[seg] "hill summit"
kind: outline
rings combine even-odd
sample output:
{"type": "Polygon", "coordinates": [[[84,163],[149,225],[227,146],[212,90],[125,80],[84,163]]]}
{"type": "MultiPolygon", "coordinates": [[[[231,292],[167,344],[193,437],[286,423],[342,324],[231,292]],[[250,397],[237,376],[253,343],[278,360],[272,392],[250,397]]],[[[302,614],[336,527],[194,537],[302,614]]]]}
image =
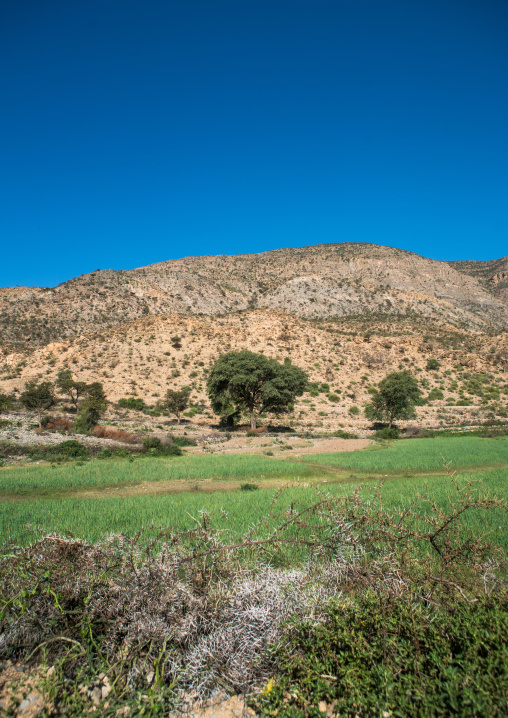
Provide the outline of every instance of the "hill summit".
{"type": "Polygon", "coordinates": [[[264,309],[278,310],[305,319],[360,317],[377,317],[385,315],[402,315],[474,330],[499,329],[508,327],[508,257],[490,261],[435,261],[404,250],[364,243],[336,243],[250,254],[191,257],[166,261],[128,271],[100,270],[72,279],[53,288],[0,288],[0,325],[4,341],[33,347],[71,338],[91,330],[104,329],[150,315],[222,315],[245,310],[264,309]]]}

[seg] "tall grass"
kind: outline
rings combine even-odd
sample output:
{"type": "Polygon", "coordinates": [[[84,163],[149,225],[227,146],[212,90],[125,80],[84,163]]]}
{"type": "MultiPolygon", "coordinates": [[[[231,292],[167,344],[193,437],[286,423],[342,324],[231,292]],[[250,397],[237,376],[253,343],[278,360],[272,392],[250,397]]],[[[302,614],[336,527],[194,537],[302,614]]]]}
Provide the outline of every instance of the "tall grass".
{"type": "MultiPolygon", "coordinates": [[[[196,492],[116,498],[92,499],[64,499],[0,503],[0,543],[10,538],[18,542],[27,543],[34,539],[33,527],[41,527],[44,531],[75,535],[93,541],[112,533],[134,534],[140,529],[152,523],[178,530],[190,529],[202,520],[202,511],[206,512],[215,526],[231,533],[232,538],[240,535],[271,513],[273,500],[277,493],[274,489],[261,489],[251,492],[238,491],[207,494],[196,492]]],[[[418,494],[428,493],[438,505],[445,507],[455,491],[448,476],[391,479],[381,487],[385,508],[403,507],[418,494]]],[[[491,540],[508,550],[508,527],[505,514],[494,510],[487,512],[472,509],[463,517],[462,524],[472,535],[489,532],[491,540]]],[[[353,491],[356,485],[340,484],[318,488],[290,488],[281,493],[272,510],[279,511],[287,510],[295,503],[310,505],[317,500],[316,490],[331,495],[353,491]]],[[[473,475],[475,479],[481,479],[489,494],[508,499],[508,469],[473,475]]],[[[470,478],[470,474],[457,477],[464,485],[470,478]]],[[[368,483],[366,487],[374,489],[374,484],[368,483]]]]}
{"type": "Polygon", "coordinates": [[[508,462],[508,439],[504,438],[497,439],[474,437],[451,437],[444,438],[401,440],[391,445],[374,445],[363,451],[326,454],[310,454],[305,456],[305,460],[326,466],[333,466],[371,470],[380,470],[427,469],[443,467],[443,458],[454,466],[485,466],[491,464],[508,462]]]}
{"type": "Polygon", "coordinates": [[[187,480],[252,478],[262,476],[292,475],[308,476],[316,472],[303,464],[292,463],[257,455],[213,455],[211,456],[187,456],[175,458],[159,458],[153,457],[139,458],[131,462],[126,459],[88,462],[84,464],[71,464],[39,466],[35,465],[7,469],[0,472],[0,492],[16,493],[73,488],[85,488],[119,484],[132,484],[165,480],[187,480]]]}

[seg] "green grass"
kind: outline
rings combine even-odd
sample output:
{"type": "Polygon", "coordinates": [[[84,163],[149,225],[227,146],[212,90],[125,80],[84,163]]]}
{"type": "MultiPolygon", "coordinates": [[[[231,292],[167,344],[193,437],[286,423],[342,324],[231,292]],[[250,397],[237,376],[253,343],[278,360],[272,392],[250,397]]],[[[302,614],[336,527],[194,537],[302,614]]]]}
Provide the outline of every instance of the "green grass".
{"type": "MultiPolygon", "coordinates": [[[[93,541],[112,533],[124,533],[130,536],[151,523],[182,530],[195,526],[195,518],[200,519],[200,510],[205,510],[216,527],[229,531],[233,538],[242,534],[253,525],[270,514],[272,502],[276,493],[274,489],[260,489],[256,491],[233,491],[208,494],[197,492],[100,499],[61,499],[38,501],[6,502],[0,505],[0,543],[10,538],[23,543],[33,540],[33,533],[28,526],[40,527],[49,532],[68,533],[93,541]]],[[[418,494],[427,490],[438,504],[445,507],[455,492],[449,477],[434,476],[392,479],[383,485],[382,492],[386,508],[393,508],[405,505],[418,494]]],[[[480,510],[467,512],[461,523],[472,533],[489,532],[491,540],[508,550],[507,515],[498,510],[486,512],[480,510]]],[[[289,488],[282,494],[272,510],[281,511],[295,502],[308,506],[320,498],[314,488],[289,488]]],[[[474,479],[482,479],[489,494],[508,499],[508,469],[475,474],[474,479]]],[[[319,488],[333,495],[353,490],[354,485],[332,484],[319,488]]],[[[459,477],[462,484],[469,479],[470,474],[459,477]]],[[[377,484],[369,482],[364,485],[370,490],[377,484]]]]}
{"type": "Polygon", "coordinates": [[[456,467],[483,466],[508,462],[508,439],[504,438],[497,439],[474,437],[450,437],[451,438],[415,439],[401,440],[389,445],[374,445],[363,451],[326,454],[312,454],[306,455],[304,460],[325,466],[355,468],[369,471],[442,468],[444,459],[456,467]]]}
{"type": "Polygon", "coordinates": [[[308,476],[316,472],[303,464],[287,462],[262,456],[250,455],[187,456],[172,459],[151,457],[147,458],[139,458],[131,462],[126,459],[88,462],[84,465],[74,464],[37,466],[33,465],[6,469],[0,472],[0,493],[19,494],[67,489],[88,488],[121,484],[125,485],[167,480],[240,479],[257,477],[292,476],[308,476]]]}
{"type": "MultiPolygon", "coordinates": [[[[442,455],[457,466],[478,466],[473,477],[482,479],[489,492],[508,500],[508,468],[495,468],[508,460],[508,440],[470,437],[398,441],[392,445],[358,452],[304,456],[305,463],[279,460],[263,456],[245,455],[189,456],[177,458],[140,458],[131,463],[127,460],[95,461],[82,465],[38,466],[17,467],[0,471],[0,491],[7,500],[0,504],[0,542],[10,538],[25,543],[33,537],[27,525],[40,527],[45,531],[72,533],[92,541],[111,533],[132,534],[150,523],[178,529],[190,529],[202,509],[210,514],[215,524],[237,536],[268,515],[275,490],[263,488],[263,478],[298,479],[317,478],[315,464],[332,467],[341,466],[365,472],[364,478],[358,477],[352,483],[342,476],[341,483],[333,484],[334,474],[322,474],[320,480],[328,479],[329,483],[321,488],[331,493],[348,491],[363,483],[371,489],[377,482],[367,476],[374,470],[379,475],[388,474],[390,478],[383,486],[383,497],[388,507],[404,506],[417,494],[428,490],[434,500],[445,506],[452,491],[450,479],[445,476],[425,476],[403,477],[402,472],[418,469],[441,469],[442,455]],[[110,493],[124,486],[163,480],[182,480],[194,482],[197,490],[173,494],[165,493],[114,497],[110,493]],[[212,493],[198,491],[203,479],[240,481],[253,480],[260,488],[256,491],[219,491],[212,493]],[[72,490],[96,490],[97,497],[83,498],[71,496],[72,490]],[[109,494],[101,496],[101,491],[109,486],[109,494]],[[10,497],[25,498],[21,501],[8,501],[10,497]]],[[[470,532],[490,531],[494,541],[508,548],[507,516],[499,513],[468,512],[466,520],[470,532]]],[[[280,510],[294,502],[309,504],[317,500],[316,489],[299,487],[286,490],[279,502],[280,510]]],[[[463,467],[461,481],[465,481],[470,475],[463,467]]]]}

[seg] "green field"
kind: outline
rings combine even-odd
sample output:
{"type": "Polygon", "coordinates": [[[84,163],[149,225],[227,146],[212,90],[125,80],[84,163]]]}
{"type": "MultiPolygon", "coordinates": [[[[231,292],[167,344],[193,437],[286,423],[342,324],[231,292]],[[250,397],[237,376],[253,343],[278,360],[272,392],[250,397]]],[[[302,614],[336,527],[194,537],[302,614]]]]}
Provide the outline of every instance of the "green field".
{"type": "MultiPolygon", "coordinates": [[[[132,534],[151,523],[179,530],[191,528],[205,510],[216,527],[231,532],[232,537],[238,536],[274,511],[281,511],[294,502],[309,506],[324,493],[343,493],[363,484],[369,491],[379,485],[386,471],[391,478],[381,486],[385,506],[395,508],[406,504],[419,493],[427,491],[438,504],[444,507],[454,492],[451,480],[445,475],[404,476],[406,469],[439,469],[443,463],[441,454],[455,465],[461,485],[471,478],[481,480],[490,494],[508,500],[508,468],[497,468],[508,460],[508,440],[466,437],[401,441],[390,446],[350,453],[305,456],[297,462],[245,455],[213,456],[190,456],[178,458],[149,458],[136,460],[94,461],[81,465],[39,466],[19,467],[0,471],[0,494],[5,498],[0,504],[0,542],[10,539],[24,543],[34,540],[33,529],[37,527],[47,532],[68,533],[93,541],[112,533],[132,534]],[[177,480],[196,481],[194,490],[184,492],[113,496],[108,488],[144,483],[177,480]],[[236,490],[205,492],[202,481],[208,479],[236,480],[232,488],[237,489],[242,481],[254,481],[261,488],[250,492],[236,490]],[[365,471],[365,477],[355,480],[341,475],[336,483],[328,468],[341,466],[365,471]],[[272,504],[277,488],[263,488],[263,482],[275,478],[293,483],[293,487],[285,490],[272,508],[272,504]],[[65,497],[59,490],[96,489],[91,498],[65,497]],[[475,466],[482,467],[473,473],[459,468],[475,466]],[[294,487],[298,481],[320,485],[294,487]],[[368,472],[376,472],[376,478],[368,477],[368,472]],[[324,467],[320,476],[318,464],[324,467]]],[[[485,512],[471,511],[463,518],[463,524],[473,533],[488,531],[493,541],[508,548],[507,517],[500,511],[485,512]]]]}
{"type": "MultiPolygon", "coordinates": [[[[6,502],[0,505],[0,542],[13,537],[16,541],[27,542],[34,536],[29,527],[40,527],[49,532],[68,533],[93,541],[111,533],[123,533],[131,535],[150,524],[182,530],[195,526],[194,517],[200,519],[200,511],[205,510],[217,528],[230,531],[233,537],[243,534],[248,528],[261,521],[272,511],[282,511],[295,501],[308,506],[325,494],[335,494],[353,490],[348,484],[320,486],[320,495],[312,488],[287,488],[272,507],[276,490],[267,488],[249,492],[235,491],[209,493],[197,492],[100,499],[62,499],[38,501],[6,502]]],[[[444,508],[454,493],[453,486],[447,477],[434,476],[392,480],[383,485],[382,494],[387,508],[405,505],[418,494],[428,490],[435,501],[444,508]]],[[[500,511],[487,512],[471,512],[463,519],[472,532],[489,532],[493,541],[508,548],[508,526],[505,515],[500,511]]],[[[501,470],[474,475],[475,480],[481,479],[489,494],[508,499],[508,470],[501,470]]],[[[471,476],[458,477],[463,485],[471,476]]]]}
{"type": "Polygon", "coordinates": [[[302,463],[288,464],[288,462],[257,455],[212,455],[210,456],[158,457],[141,457],[131,462],[126,459],[109,460],[105,461],[96,460],[85,463],[37,466],[33,465],[5,469],[0,472],[0,494],[27,494],[72,489],[138,484],[142,482],[167,481],[200,481],[208,479],[243,479],[283,476],[310,476],[315,471],[302,463]]]}
{"type": "Polygon", "coordinates": [[[307,455],[304,460],[327,466],[353,468],[369,471],[419,469],[431,469],[443,467],[443,459],[454,467],[491,466],[497,464],[508,464],[508,438],[450,437],[440,438],[395,441],[391,446],[373,445],[364,451],[307,455]]]}

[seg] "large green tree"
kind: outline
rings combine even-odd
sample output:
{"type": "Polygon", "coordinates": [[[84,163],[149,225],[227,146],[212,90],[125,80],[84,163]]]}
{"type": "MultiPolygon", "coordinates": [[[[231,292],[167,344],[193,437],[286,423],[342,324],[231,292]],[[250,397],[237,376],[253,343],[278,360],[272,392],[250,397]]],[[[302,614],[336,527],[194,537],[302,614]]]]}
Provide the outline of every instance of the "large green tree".
{"type": "Polygon", "coordinates": [[[307,385],[307,375],[303,370],[291,364],[289,358],[282,364],[271,358],[245,350],[237,352],[230,352],[221,356],[211,370],[207,383],[207,390],[214,412],[223,417],[235,418],[245,411],[249,414],[251,428],[255,430],[258,415],[265,412],[277,414],[288,412],[295,398],[304,392],[307,385]]]}
{"type": "Polygon", "coordinates": [[[414,406],[421,402],[421,394],[416,380],[408,370],[397,372],[392,372],[379,382],[378,387],[372,394],[372,401],[365,406],[365,416],[372,420],[387,421],[390,429],[396,419],[408,419],[416,417],[414,406]]]}

